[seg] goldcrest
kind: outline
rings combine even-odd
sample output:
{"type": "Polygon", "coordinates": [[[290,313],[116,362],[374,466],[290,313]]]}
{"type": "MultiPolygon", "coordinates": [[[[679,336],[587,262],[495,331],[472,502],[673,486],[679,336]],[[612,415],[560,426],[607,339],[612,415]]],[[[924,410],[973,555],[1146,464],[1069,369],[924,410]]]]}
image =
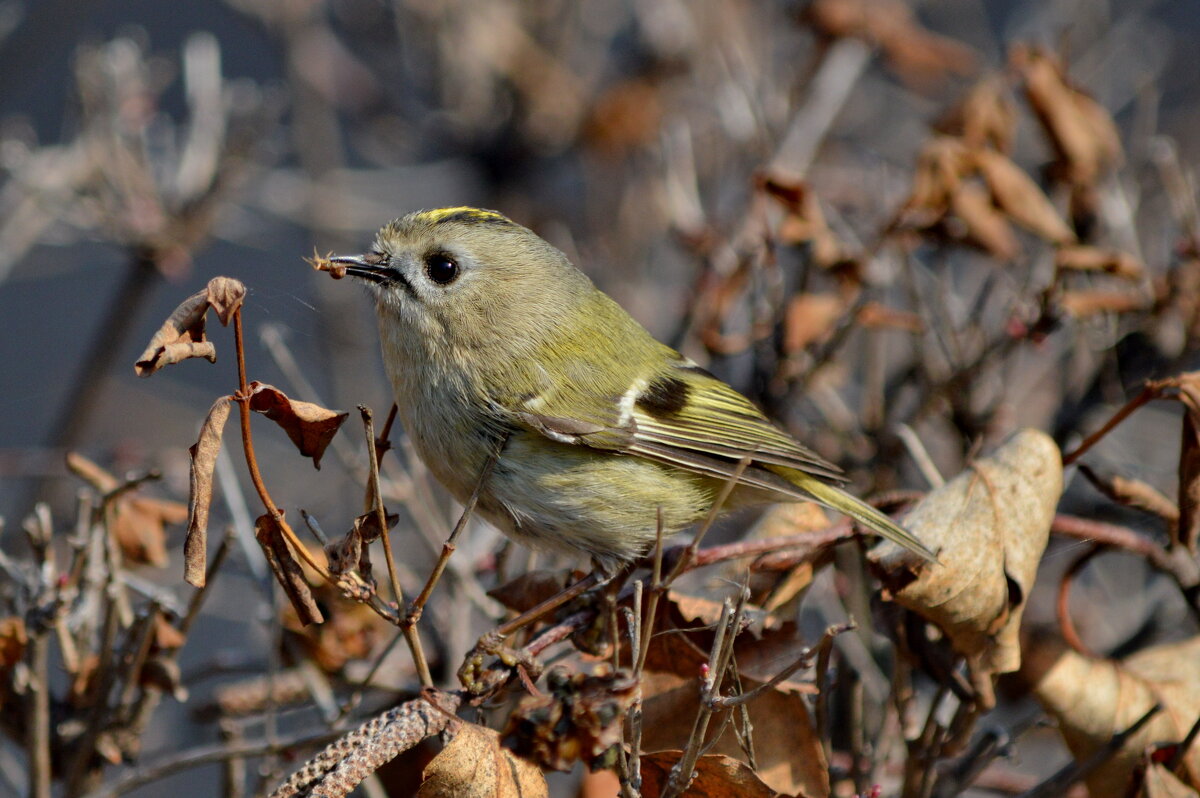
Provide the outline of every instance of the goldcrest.
{"type": "Polygon", "coordinates": [[[776,427],[742,394],[656,339],[555,248],[530,230],[493,211],[458,207],[415,212],[384,225],[368,254],[333,257],[331,270],[364,280],[374,296],[385,364],[402,422],[424,464],[460,503],[467,501],[494,452],[500,452],[480,489],[477,511],[508,536],[536,548],[588,554],[609,574],[654,545],[659,510],[668,534],[702,520],[743,459],[749,459],[725,505],[727,509],[785,501],[814,500],[847,515],[874,532],[932,561],[934,553],[885,515],[840,489],[840,470],[776,427]]]}

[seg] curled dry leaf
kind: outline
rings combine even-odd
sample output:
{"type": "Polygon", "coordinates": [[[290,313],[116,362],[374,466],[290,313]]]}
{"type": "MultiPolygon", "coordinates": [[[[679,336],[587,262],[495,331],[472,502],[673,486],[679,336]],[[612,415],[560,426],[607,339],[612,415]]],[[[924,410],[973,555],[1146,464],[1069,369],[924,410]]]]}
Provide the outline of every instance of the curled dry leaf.
{"type": "MultiPolygon", "coordinates": [[[[164,567],[168,562],[165,525],[183,523],[188,517],[188,507],[178,502],[142,496],[133,491],[126,490],[109,504],[108,527],[128,562],[164,567]]],[[[67,452],[66,461],[68,469],[87,482],[102,496],[120,488],[122,482],[108,471],[77,452],[67,452]]]]}
{"type": "Polygon", "coordinates": [[[548,798],[549,793],[544,777],[538,768],[502,746],[495,730],[463,722],[458,728],[453,739],[430,763],[424,770],[422,783],[417,793],[418,798],[548,798]]]}
{"type": "Polygon", "coordinates": [[[207,528],[212,498],[214,472],[221,445],[223,430],[231,409],[232,397],[226,396],[216,400],[205,419],[197,442],[188,449],[191,457],[187,536],[185,542],[185,581],[196,587],[201,587],[205,584],[207,560],[206,549],[207,528]]]}
{"type": "Polygon", "coordinates": [[[1058,248],[1055,257],[1055,265],[1058,270],[1102,272],[1133,281],[1140,280],[1144,273],[1144,267],[1135,257],[1125,252],[1084,245],[1075,245],[1058,248]]]}
{"type": "Polygon", "coordinates": [[[971,48],[958,41],[936,34],[921,26],[908,6],[898,0],[816,0],[805,9],[806,20],[820,32],[829,37],[853,37],[863,39],[879,46],[893,69],[906,80],[922,86],[941,79],[948,73],[967,74],[975,68],[975,54],[971,48]]]}
{"type": "Polygon", "coordinates": [[[24,659],[25,649],[28,643],[28,637],[23,619],[15,616],[0,619],[0,668],[7,670],[24,659]]]}
{"type": "Polygon", "coordinates": [[[223,326],[228,326],[235,312],[241,308],[246,294],[246,288],[243,283],[235,279],[227,277],[216,277],[209,282],[206,288],[207,302],[217,314],[223,326]]]}
{"type": "Polygon", "coordinates": [[[1064,176],[1070,183],[1092,185],[1104,171],[1119,162],[1121,155],[1120,138],[1111,115],[1093,99],[1070,83],[1059,60],[1037,47],[1018,46],[1013,48],[1009,60],[1023,79],[1026,94],[1031,106],[1058,155],[1064,176]]]}
{"type": "Polygon", "coordinates": [[[216,357],[215,346],[205,337],[205,315],[209,306],[207,291],[202,291],[188,298],[176,308],[152,338],[148,346],[135,363],[135,371],[139,377],[147,377],[164,367],[190,358],[201,357],[215,363],[216,357]]]}
{"type": "Polygon", "coordinates": [[[1185,783],[1160,763],[1154,762],[1147,768],[1143,781],[1141,789],[1138,794],[1139,798],[1200,798],[1200,793],[1185,783]]]}
{"type": "MultiPolygon", "coordinates": [[[[814,729],[804,696],[790,691],[771,689],[744,705],[750,722],[757,777],[775,791],[788,795],[827,796],[830,790],[827,767],[820,737],[814,729]]],[[[687,743],[700,702],[696,668],[690,678],[663,672],[646,672],[643,677],[643,749],[650,751],[681,748],[687,743]]],[[[710,723],[708,743],[719,730],[724,732],[707,751],[746,763],[747,757],[732,729],[724,723],[710,723]]],[[[742,685],[746,692],[756,687],[759,683],[743,676],[742,685]]]]}
{"type": "Polygon", "coordinates": [[[1019,624],[1027,596],[1031,590],[1062,488],[1061,452],[1050,437],[1033,429],[1017,433],[991,456],[977,461],[956,478],[932,492],[911,511],[903,523],[914,535],[938,552],[939,563],[922,567],[915,578],[899,567],[904,551],[894,544],[884,542],[873,549],[870,559],[882,567],[881,579],[898,602],[937,624],[970,666],[973,683],[985,708],[994,705],[991,676],[1020,668],[1019,624]]]}
{"type": "MultiPolygon", "coordinates": [[[[1027,664],[1021,674],[1034,684],[1033,692],[1048,713],[1056,719],[1059,730],[1076,760],[1083,760],[1108,743],[1114,734],[1125,729],[1158,702],[1163,708],[1115,754],[1086,779],[1091,798],[1118,798],[1127,794],[1144,749],[1151,744],[1182,741],[1200,713],[1200,637],[1146,649],[1122,661],[1095,659],[1077,653],[1055,639],[1031,646],[1027,664]]],[[[1200,747],[1193,745],[1183,759],[1185,778],[1192,787],[1200,786],[1200,747]]]]}
{"type": "Polygon", "coordinates": [[[321,456],[348,416],[346,412],[336,412],[311,403],[291,399],[274,387],[257,381],[250,384],[250,409],[261,413],[278,424],[287,434],[303,456],[312,457],[315,467],[319,469],[321,456]]]}
{"type": "Polygon", "coordinates": [[[835,326],[848,310],[848,301],[837,294],[802,293],[794,296],[788,302],[783,323],[783,347],[785,352],[792,353],[798,352],[813,342],[823,339],[832,332],[835,326]]]}
{"type": "MultiPolygon", "coordinates": [[[[304,567],[305,579],[324,613],[324,622],[305,626],[293,605],[284,605],[281,609],[281,623],[310,660],[326,673],[340,673],[349,662],[366,660],[394,628],[368,605],[346,595],[354,595],[362,581],[353,572],[340,578],[336,586],[325,582],[308,567],[304,567]]],[[[330,560],[330,572],[334,571],[330,560]]]]}
{"type": "Polygon", "coordinates": [[[1014,221],[1047,241],[1058,244],[1074,242],[1075,236],[1049,199],[1033,179],[1007,156],[995,151],[983,149],[973,153],[975,164],[991,192],[994,203],[1014,221]]]}
{"type": "MultiPolygon", "coordinates": [[[[731,757],[719,754],[707,754],[698,758],[694,772],[695,777],[684,794],[690,798],[772,798],[780,794],[762,780],[748,764],[731,757]]],[[[672,769],[682,756],[682,750],[666,750],[643,755],[640,759],[643,795],[652,796],[660,795],[667,783],[672,769]]],[[[817,794],[804,792],[796,795],[806,798],[817,794]]]]}
{"type": "Polygon", "coordinates": [[[991,195],[985,187],[974,181],[963,181],[958,184],[950,199],[950,210],[963,226],[962,234],[950,227],[952,234],[965,239],[1001,260],[1009,260],[1019,255],[1020,247],[1015,234],[1005,215],[993,204],[991,195]]]}
{"type": "Polygon", "coordinates": [[[943,115],[934,125],[935,130],[947,135],[961,138],[970,149],[979,149],[990,146],[1001,153],[1010,151],[1015,134],[1017,119],[1017,110],[1013,102],[1004,75],[992,74],[978,81],[961,100],[943,115]]]}
{"type": "Polygon", "coordinates": [[[1169,498],[1147,483],[1140,480],[1111,474],[1099,473],[1086,464],[1079,464],[1079,470],[1098,490],[1111,499],[1125,506],[1135,508],[1154,515],[1172,524],[1177,524],[1180,514],[1179,507],[1169,498]]]}
{"type": "Polygon", "coordinates": [[[1148,301],[1143,296],[1127,291],[1091,290],[1066,291],[1058,299],[1058,304],[1064,313],[1078,319],[1083,319],[1103,313],[1125,313],[1148,309],[1148,301]]]}
{"type": "Polygon", "coordinates": [[[502,735],[505,744],[515,752],[544,768],[568,772],[581,759],[591,770],[610,768],[616,763],[617,748],[621,743],[625,718],[634,699],[637,680],[627,671],[594,675],[572,673],[563,666],[555,666],[547,675],[547,694],[524,696],[509,717],[502,735]]]}
{"type": "Polygon", "coordinates": [[[180,524],[189,519],[189,507],[179,502],[135,495],[121,496],[115,504],[110,525],[110,529],[127,560],[133,563],[148,564],[157,567],[165,567],[168,563],[165,525],[180,524]]]}
{"type": "Polygon", "coordinates": [[[783,180],[763,175],[758,178],[758,187],[781,204],[786,212],[777,234],[781,241],[791,244],[808,244],[811,248],[811,260],[819,267],[829,269],[849,259],[846,249],[828,226],[816,195],[804,182],[783,180]]]}
{"type": "Polygon", "coordinates": [[[1180,399],[1187,409],[1182,426],[1180,456],[1178,468],[1179,486],[1178,501],[1179,519],[1172,532],[1172,543],[1195,555],[1200,537],[1200,372],[1189,372],[1178,377],[1180,399]]]}
{"type": "Polygon", "coordinates": [[[324,620],[323,616],[304,577],[303,570],[288,545],[279,522],[273,514],[267,513],[258,517],[255,522],[255,536],[262,547],[270,568],[287,595],[301,625],[320,623],[324,620]]]}

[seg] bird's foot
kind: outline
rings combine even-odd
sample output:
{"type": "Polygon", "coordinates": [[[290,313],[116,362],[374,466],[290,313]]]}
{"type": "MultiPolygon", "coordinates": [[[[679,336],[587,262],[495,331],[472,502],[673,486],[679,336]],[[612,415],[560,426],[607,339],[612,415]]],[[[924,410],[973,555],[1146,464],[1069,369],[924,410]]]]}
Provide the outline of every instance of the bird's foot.
{"type": "Polygon", "coordinates": [[[489,656],[495,656],[503,667],[511,669],[523,666],[532,679],[536,679],[541,670],[541,665],[530,653],[504,645],[505,636],[493,631],[481,637],[474,648],[469,652],[457,674],[460,682],[465,690],[477,696],[497,686],[496,680],[486,678],[489,669],[485,669],[484,665],[489,656]]]}

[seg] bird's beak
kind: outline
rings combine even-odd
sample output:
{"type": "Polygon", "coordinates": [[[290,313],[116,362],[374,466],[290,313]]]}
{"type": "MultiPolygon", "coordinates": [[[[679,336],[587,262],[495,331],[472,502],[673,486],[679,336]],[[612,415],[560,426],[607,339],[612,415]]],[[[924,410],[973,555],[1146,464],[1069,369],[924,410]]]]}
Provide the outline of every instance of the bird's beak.
{"type": "Polygon", "coordinates": [[[334,256],[330,258],[330,262],[345,265],[346,274],[364,279],[376,283],[384,283],[396,278],[396,270],[385,265],[386,261],[379,255],[373,253],[364,255],[334,256]]]}

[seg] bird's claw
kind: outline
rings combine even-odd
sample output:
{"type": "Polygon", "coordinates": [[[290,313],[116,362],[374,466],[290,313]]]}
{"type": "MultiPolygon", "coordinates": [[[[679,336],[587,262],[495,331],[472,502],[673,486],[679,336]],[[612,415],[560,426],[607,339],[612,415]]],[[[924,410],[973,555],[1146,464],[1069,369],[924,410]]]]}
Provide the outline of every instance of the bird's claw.
{"type": "Polygon", "coordinates": [[[504,645],[505,636],[493,631],[481,637],[474,648],[469,652],[457,674],[460,682],[465,690],[477,695],[487,691],[492,685],[490,680],[485,680],[484,664],[489,656],[495,656],[504,667],[511,668],[522,666],[535,678],[541,669],[539,664],[534,657],[526,652],[504,645]]]}

